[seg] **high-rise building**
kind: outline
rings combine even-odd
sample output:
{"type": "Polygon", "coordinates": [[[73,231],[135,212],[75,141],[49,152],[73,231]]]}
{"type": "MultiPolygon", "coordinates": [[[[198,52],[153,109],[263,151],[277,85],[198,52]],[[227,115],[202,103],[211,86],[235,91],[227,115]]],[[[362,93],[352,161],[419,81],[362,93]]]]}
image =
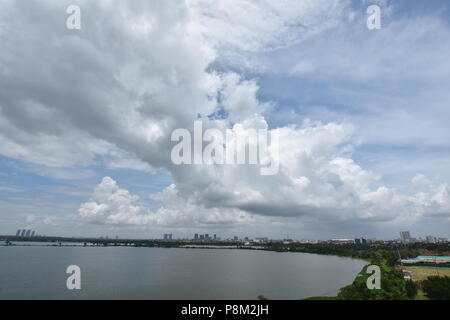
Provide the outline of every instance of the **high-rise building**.
{"type": "Polygon", "coordinates": [[[199,235],[197,232],[194,236],[194,240],[197,241],[199,240],[199,235]]]}
{"type": "Polygon", "coordinates": [[[25,229],[24,228],[21,232],[21,237],[25,237],[27,230],[25,229]]]}
{"type": "Polygon", "coordinates": [[[34,229],[31,233],[31,237],[34,237],[35,236],[35,232],[34,229]]]}
{"type": "Polygon", "coordinates": [[[20,229],[18,229],[16,233],[16,236],[20,236],[22,230],[20,229]]]}
{"type": "Polygon", "coordinates": [[[255,237],[255,242],[261,243],[265,243],[269,242],[269,239],[266,237],[257,237],[256,239],[255,237]]]}
{"type": "Polygon", "coordinates": [[[217,235],[215,233],[213,236],[214,241],[215,240],[217,240],[217,235]]]}
{"type": "Polygon", "coordinates": [[[409,243],[411,240],[411,236],[409,231],[404,231],[400,232],[400,237],[402,242],[409,243]]]}
{"type": "Polygon", "coordinates": [[[164,240],[172,240],[172,234],[164,234],[164,240]]]}
{"type": "Polygon", "coordinates": [[[26,237],[30,237],[31,235],[31,230],[27,230],[26,233],[26,237]]]}
{"type": "Polygon", "coordinates": [[[436,243],[437,241],[437,239],[433,236],[426,236],[426,242],[429,243],[436,243]]]}

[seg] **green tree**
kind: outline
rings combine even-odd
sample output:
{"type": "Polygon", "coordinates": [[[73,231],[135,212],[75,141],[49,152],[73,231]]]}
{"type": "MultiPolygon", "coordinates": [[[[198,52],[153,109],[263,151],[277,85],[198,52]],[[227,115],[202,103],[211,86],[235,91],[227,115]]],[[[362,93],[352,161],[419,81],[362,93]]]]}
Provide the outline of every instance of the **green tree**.
{"type": "Polygon", "coordinates": [[[445,277],[434,276],[430,276],[426,280],[422,282],[422,288],[425,294],[429,299],[434,300],[450,300],[450,277],[445,276],[445,277]]]}
{"type": "Polygon", "coordinates": [[[367,271],[367,265],[352,284],[341,289],[338,298],[345,300],[404,300],[408,299],[407,290],[405,286],[405,283],[402,272],[395,269],[389,266],[383,261],[373,260],[372,264],[380,266],[381,272],[381,289],[368,290],[367,285],[368,276],[367,271]]]}
{"type": "Polygon", "coordinates": [[[415,299],[416,296],[418,292],[418,285],[414,281],[410,280],[406,282],[406,287],[408,298],[412,300],[415,299]]]}

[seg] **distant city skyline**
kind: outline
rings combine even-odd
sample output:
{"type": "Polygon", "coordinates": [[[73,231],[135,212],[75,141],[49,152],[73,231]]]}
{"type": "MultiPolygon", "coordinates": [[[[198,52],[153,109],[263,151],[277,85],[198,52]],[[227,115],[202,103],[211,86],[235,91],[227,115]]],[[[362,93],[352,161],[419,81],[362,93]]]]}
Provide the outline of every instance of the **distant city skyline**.
{"type": "MultiPolygon", "coordinates": [[[[406,244],[411,244],[419,242],[432,243],[447,243],[450,237],[433,235],[419,236],[416,238],[412,236],[410,231],[399,231],[400,236],[391,238],[374,238],[363,236],[352,238],[298,238],[286,236],[287,237],[279,237],[249,236],[222,236],[215,234],[211,235],[207,233],[203,234],[196,233],[189,237],[178,236],[172,233],[166,233],[159,237],[146,237],[142,238],[136,237],[126,237],[122,238],[117,235],[112,236],[108,235],[93,235],[83,237],[85,238],[92,238],[117,240],[126,239],[131,239],[175,241],[181,240],[186,241],[197,241],[201,242],[216,241],[261,241],[265,242],[270,241],[283,241],[306,242],[329,241],[338,243],[351,242],[357,244],[366,244],[375,241],[394,241],[406,244]]],[[[33,237],[63,237],[84,238],[81,236],[53,235],[40,235],[36,233],[36,231],[28,229],[18,229],[15,235],[18,237],[32,238],[33,237]]],[[[12,236],[12,234],[0,234],[1,235],[12,236]]]]}

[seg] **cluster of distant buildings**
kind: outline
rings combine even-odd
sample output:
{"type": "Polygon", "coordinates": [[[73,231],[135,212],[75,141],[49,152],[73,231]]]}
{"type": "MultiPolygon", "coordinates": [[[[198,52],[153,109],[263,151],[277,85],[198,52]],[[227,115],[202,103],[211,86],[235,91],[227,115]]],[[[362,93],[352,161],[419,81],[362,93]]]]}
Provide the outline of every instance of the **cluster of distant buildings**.
{"type": "MultiPolygon", "coordinates": [[[[208,234],[201,234],[195,233],[193,239],[191,240],[198,241],[220,241],[221,239],[216,236],[218,235],[215,234],[211,236],[208,234]]],[[[234,238],[236,238],[235,236],[234,238]]]]}
{"type": "Polygon", "coordinates": [[[432,236],[427,236],[424,238],[415,238],[411,237],[411,233],[408,231],[401,231],[399,239],[391,240],[367,239],[363,238],[349,239],[334,239],[326,241],[325,242],[333,244],[355,244],[359,245],[381,243],[400,243],[404,244],[425,243],[433,244],[442,243],[449,243],[448,238],[440,238],[432,236]]]}
{"type": "MultiPolygon", "coordinates": [[[[208,234],[200,234],[196,233],[193,238],[192,241],[197,241],[195,242],[202,241],[220,241],[221,239],[216,236],[218,235],[215,234],[211,236],[208,234]]],[[[173,235],[171,234],[164,234],[163,236],[163,240],[168,241],[172,241],[173,239],[173,235]]],[[[182,240],[187,240],[185,239],[184,239],[182,240]]]]}
{"type": "Polygon", "coordinates": [[[30,238],[28,237],[33,237],[37,236],[35,231],[30,229],[18,229],[16,233],[16,236],[19,237],[25,237],[30,238]]]}
{"type": "MultiPolygon", "coordinates": [[[[254,243],[266,243],[275,241],[271,240],[267,237],[258,237],[254,239],[250,239],[249,237],[245,237],[239,238],[238,236],[234,236],[230,238],[223,239],[215,234],[201,234],[195,233],[193,238],[187,239],[177,239],[177,241],[192,242],[241,242],[245,243],[249,242],[254,243]]],[[[170,241],[174,240],[173,235],[171,234],[163,234],[163,240],[170,241]]],[[[291,241],[293,240],[288,240],[291,241]]]]}
{"type": "Polygon", "coordinates": [[[219,237],[215,234],[203,234],[195,233],[192,238],[178,239],[174,239],[172,234],[163,234],[163,241],[171,241],[194,242],[196,243],[201,242],[217,242],[232,243],[255,244],[278,243],[282,243],[287,244],[296,242],[299,243],[317,243],[317,241],[304,240],[300,241],[295,241],[291,239],[276,240],[265,237],[258,237],[254,238],[233,236],[229,238],[223,238],[219,237]]]}
{"type": "Polygon", "coordinates": [[[251,239],[248,237],[239,238],[238,236],[234,236],[231,238],[223,239],[219,237],[215,234],[211,235],[207,234],[198,234],[196,233],[192,239],[192,241],[197,242],[201,242],[205,241],[206,242],[211,241],[232,242],[253,243],[266,243],[270,242],[269,238],[265,237],[258,237],[254,239],[251,239]]]}
{"type": "Polygon", "coordinates": [[[418,239],[411,237],[411,233],[408,231],[404,231],[400,232],[400,237],[399,242],[406,244],[421,243],[428,243],[432,244],[441,243],[449,243],[448,238],[440,238],[433,236],[427,236],[424,238],[419,237],[418,239]]]}
{"type": "Polygon", "coordinates": [[[320,242],[324,242],[334,244],[356,244],[360,245],[367,244],[376,243],[380,241],[380,240],[373,239],[357,238],[355,239],[333,239],[326,241],[318,241],[320,242]]]}
{"type": "MultiPolygon", "coordinates": [[[[109,240],[109,236],[108,235],[106,236],[100,236],[99,239],[102,240],[109,240]]],[[[115,240],[118,240],[119,238],[119,236],[115,236],[115,240]]]]}
{"type": "MultiPolygon", "coordinates": [[[[420,238],[417,239],[412,237],[410,231],[402,231],[400,234],[400,239],[391,240],[369,239],[363,237],[352,239],[345,239],[317,240],[296,240],[288,239],[278,240],[270,239],[267,237],[257,237],[253,239],[246,237],[239,238],[237,235],[231,238],[223,239],[214,234],[213,235],[207,234],[201,234],[195,233],[192,239],[180,239],[177,241],[192,242],[238,242],[255,244],[274,243],[282,243],[287,244],[291,243],[312,244],[322,243],[339,244],[354,244],[358,245],[373,244],[401,243],[405,244],[422,243],[448,243],[448,238],[440,238],[432,236],[428,236],[424,239],[420,238]]],[[[168,241],[173,241],[173,234],[164,234],[163,240],[168,241]]]]}

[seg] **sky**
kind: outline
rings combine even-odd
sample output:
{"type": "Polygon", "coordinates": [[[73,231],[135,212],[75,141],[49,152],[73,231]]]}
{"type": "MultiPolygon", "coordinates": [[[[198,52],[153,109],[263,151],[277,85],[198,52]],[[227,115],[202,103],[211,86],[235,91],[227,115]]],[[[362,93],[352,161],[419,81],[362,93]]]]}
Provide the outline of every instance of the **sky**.
{"type": "MultiPolygon", "coordinates": [[[[176,238],[192,237],[194,233],[207,233],[225,237],[238,236],[307,239],[321,239],[362,237],[396,239],[400,231],[410,230],[413,236],[450,237],[450,23],[450,4],[445,1],[331,0],[183,0],[136,0],[130,1],[106,0],[2,0],[0,10],[0,234],[15,234],[16,229],[31,228],[41,235],[158,238],[169,232],[176,238]],[[195,121],[202,121],[204,128],[224,130],[265,130],[279,137],[279,173],[268,176],[261,175],[258,165],[176,165],[172,160],[172,133],[177,129],[193,130],[195,121]],[[367,27],[369,5],[378,5],[381,10],[381,28],[372,30],[367,27]],[[66,27],[73,12],[66,11],[71,4],[80,7],[80,30],[66,27]]],[[[273,161],[276,153],[271,147],[269,157],[273,161]]]]}

